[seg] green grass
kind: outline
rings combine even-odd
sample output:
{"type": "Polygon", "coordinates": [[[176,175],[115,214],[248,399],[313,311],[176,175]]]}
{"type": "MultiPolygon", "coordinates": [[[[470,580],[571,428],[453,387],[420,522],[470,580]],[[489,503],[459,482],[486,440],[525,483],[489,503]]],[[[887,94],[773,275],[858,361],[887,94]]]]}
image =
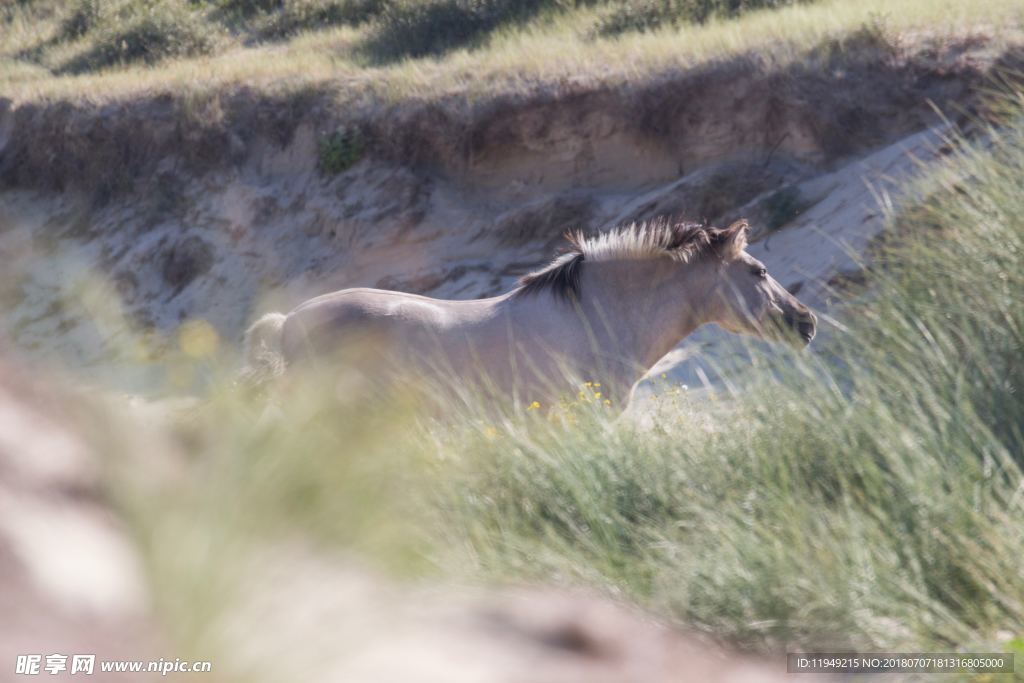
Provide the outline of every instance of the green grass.
{"type": "Polygon", "coordinates": [[[319,143],[318,153],[318,167],[325,175],[335,175],[348,169],[362,158],[365,152],[365,141],[358,130],[339,130],[321,139],[319,143]]]}
{"type": "Polygon", "coordinates": [[[389,4],[384,0],[285,0],[277,10],[266,14],[262,19],[254,24],[255,33],[263,39],[281,39],[302,32],[340,25],[360,26],[378,17],[389,4]]]}
{"type": "Polygon", "coordinates": [[[591,589],[640,604],[663,617],[752,650],[855,648],[906,651],[995,651],[1024,634],[1024,400],[1024,196],[1018,179],[1024,160],[1024,94],[1016,92],[1005,105],[1004,126],[987,130],[990,146],[966,145],[916,189],[922,200],[891,221],[893,237],[877,254],[868,297],[845,312],[850,334],[816,355],[794,354],[780,365],[761,356],[737,393],[710,397],[662,386],[651,428],[615,419],[590,386],[555,419],[520,407],[502,416],[473,410],[471,402],[452,404],[454,416],[442,422],[414,418],[403,406],[382,414],[349,399],[341,406],[311,385],[292,386],[278,419],[255,423],[259,410],[230,392],[215,395],[178,429],[193,455],[190,473],[156,496],[129,486],[114,487],[145,548],[165,615],[183,642],[215,642],[223,607],[245,586],[243,569],[258,548],[275,549],[301,538],[327,553],[354,554],[391,572],[475,582],[536,581],[591,589]],[[224,584],[232,590],[211,597],[211,586],[224,584]]]}
{"type": "Polygon", "coordinates": [[[216,90],[240,84],[264,88],[344,83],[345,90],[374,90],[395,97],[443,96],[452,91],[506,92],[562,82],[635,81],[737,55],[757,53],[767,66],[804,58],[823,42],[846,50],[844,39],[866,26],[882,26],[908,48],[927,42],[981,35],[993,48],[1020,41],[1024,12],[1014,0],[981,0],[968,6],[953,0],[910,0],[894,5],[883,0],[800,2],[772,10],[756,9],[761,3],[726,3],[702,23],[681,19],[661,23],[657,29],[604,35],[600,29],[612,13],[628,11],[615,3],[536,0],[523,4],[498,0],[476,3],[453,0],[412,3],[405,0],[286,0],[251,3],[119,0],[40,1],[0,5],[0,88],[16,101],[55,97],[109,99],[158,88],[176,93],[184,89],[216,90]],[[143,25],[143,18],[154,11],[159,17],[143,25]],[[754,9],[737,16],[730,8],[754,9]],[[137,36],[149,36],[139,46],[137,36]]]}
{"type": "Polygon", "coordinates": [[[747,10],[781,4],[773,0],[694,0],[657,6],[640,3],[621,5],[600,0],[161,0],[152,3],[141,0],[77,0],[71,3],[43,0],[4,6],[0,36],[14,33],[15,25],[26,20],[47,27],[22,56],[39,59],[58,72],[83,72],[139,62],[153,63],[175,57],[192,57],[211,53],[218,48],[212,36],[234,34],[238,42],[278,40],[303,32],[342,25],[355,26],[368,25],[357,52],[375,61],[390,61],[442,54],[453,49],[481,45],[500,28],[524,26],[541,15],[572,14],[577,8],[598,5],[616,8],[610,20],[621,22],[620,34],[632,20],[640,28],[653,28],[652,10],[667,25],[704,21],[713,16],[733,17],[747,10]]]}
{"type": "Polygon", "coordinates": [[[810,2],[815,0],[628,0],[620,3],[611,3],[608,10],[596,27],[596,32],[601,35],[618,35],[634,31],[645,32],[688,24],[705,22],[714,17],[731,18],[752,10],[773,9],[801,2],[810,2]]]}
{"type": "Polygon", "coordinates": [[[186,5],[174,2],[143,3],[129,3],[116,10],[106,9],[95,0],[85,0],[65,22],[61,29],[68,32],[80,31],[79,35],[92,37],[89,47],[63,63],[58,70],[62,72],[75,73],[99,70],[106,67],[142,62],[152,64],[174,57],[191,57],[209,54],[215,51],[219,40],[219,31],[186,5]]]}
{"type": "Polygon", "coordinates": [[[925,201],[894,224],[900,240],[880,255],[871,299],[848,310],[851,331],[824,368],[808,361],[774,379],[766,372],[736,396],[662,416],[653,432],[638,433],[615,425],[589,424],[582,434],[512,430],[494,448],[452,446],[462,466],[451,481],[448,523],[452,540],[470,537],[478,569],[503,578],[520,574],[595,584],[610,592],[627,594],[663,613],[756,648],[844,646],[872,648],[931,649],[986,646],[999,630],[1024,631],[1024,576],[1017,559],[1024,555],[1024,432],[1024,366],[1024,269],[1024,199],[1017,178],[1024,155],[1024,127],[1017,113],[1008,129],[993,132],[993,151],[970,150],[930,180],[925,201]]]}
{"type": "Polygon", "coordinates": [[[507,578],[520,575],[596,585],[613,594],[626,594],[663,613],[754,648],[847,647],[935,650],[992,646],[997,631],[1024,631],[1024,575],[1017,560],[1024,555],[1024,403],[1019,392],[1024,383],[1024,270],[1024,197],[1017,178],[1024,156],[1024,128],[1018,113],[1008,129],[993,132],[993,151],[970,150],[930,180],[927,200],[894,223],[900,242],[881,253],[870,300],[847,311],[851,331],[824,368],[808,361],[778,375],[762,374],[735,396],[663,414],[651,433],[596,422],[569,434],[524,428],[503,434],[495,447],[452,445],[452,459],[463,465],[449,473],[448,524],[452,539],[472,538],[471,560],[486,574],[507,578]]]}

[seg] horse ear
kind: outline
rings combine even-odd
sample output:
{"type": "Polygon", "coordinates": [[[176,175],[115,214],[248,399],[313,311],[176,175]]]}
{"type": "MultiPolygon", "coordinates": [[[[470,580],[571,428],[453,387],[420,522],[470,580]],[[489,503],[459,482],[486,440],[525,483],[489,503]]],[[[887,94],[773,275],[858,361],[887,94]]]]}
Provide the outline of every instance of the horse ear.
{"type": "Polygon", "coordinates": [[[727,228],[721,231],[720,236],[720,252],[723,258],[730,259],[738,257],[747,246],[747,234],[749,229],[749,225],[745,218],[734,222],[727,228]]]}

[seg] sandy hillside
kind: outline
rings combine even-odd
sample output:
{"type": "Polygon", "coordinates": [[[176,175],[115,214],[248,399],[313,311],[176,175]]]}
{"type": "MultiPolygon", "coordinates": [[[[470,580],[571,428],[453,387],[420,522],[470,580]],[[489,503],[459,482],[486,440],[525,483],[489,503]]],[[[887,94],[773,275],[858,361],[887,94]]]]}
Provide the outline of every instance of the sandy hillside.
{"type": "MultiPolygon", "coordinates": [[[[815,56],[780,67],[746,55],[629,84],[560,81],[483,99],[454,96],[395,104],[371,99],[356,108],[338,110],[331,90],[284,97],[233,87],[201,100],[184,121],[182,97],[149,89],[95,106],[87,101],[8,101],[0,107],[1,252],[9,267],[3,282],[4,328],[13,345],[39,358],[59,358],[82,371],[111,369],[133,360],[132,373],[118,372],[120,383],[142,389],[159,374],[139,361],[176,342],[175,332],[185,323],[210,324],[226,349],[235,346],[247,321],[264,310],[287,309],[307,297],[346,286],[374,286],[450,298],[482,297],[509,290],[520,275],[548,261],[566,229],[597,231],[659,214],[720,223],[744,215],[752,220],[756,235],[752,250],[781,282],[823,313],[829,314],[828,283],[858,267],[845,251],[861,252],[883,224],[881,209],[893,190],[938,155],[945,124],[936,110],[964,122],[986,84],[1015,59],[1013,47],[996,47],[979,33],[950,38],[908,37],[881,51],[872,42],[855,48],[841,65],[815,56]],[[332,147],[355,155],[345,169],[325,169],[332,147]]],[[[665,360],[688,385],[701,381],[694,365],[683,360],[719,337],[709,331],[665,360]]]]}

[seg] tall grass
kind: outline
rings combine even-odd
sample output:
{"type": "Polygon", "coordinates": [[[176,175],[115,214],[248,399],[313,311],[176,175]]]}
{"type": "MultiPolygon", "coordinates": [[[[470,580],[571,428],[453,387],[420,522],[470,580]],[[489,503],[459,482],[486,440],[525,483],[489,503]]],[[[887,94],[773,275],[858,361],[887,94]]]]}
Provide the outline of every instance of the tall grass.
{"type": "Polygon", "coordinates": [[[1017,179],[1024,160],[1024,132],[1020,94],[1006,129],[991,129],[988,148],[968,147],[919,190],[927,197],[892,223],[896,241],[880,249],[868,300],[848,308],[851,331],[825,358],[801,360],[791,370],[758,373],[742,392],[662,413],[651,432],[596,421],[566,433],[524,425],[494,440],[446,444],[455,466],[445,472],[444,525],[450,540],[471,539],[463,559],[487,575],[590,583],[752,647],[950,648],[993,644],[997,633],[1024,635],[1024,434],[1024,268],[1024,196],[1017,179]]]}
{"type": "Polygon", "coordinates": [[[757,651],[841,647],[917,651],[1021,649],[1024,644],[1024,368],[1024,197],[1018,178],[1024,163],[1024,94],[1013,93],[1003,126],[990,128],[980,144],[966,144],[917,189],[922,200],[892,220],[891,239],[878,250],[867,296],[844,313],[851,332],[825,352],[787,357],[784,370],[764,357],[751,369],[749,382],[733,394],[700,395],[662,386],[648,427],[616,418],[590,385],[555,415],[519,407],[505,413],[460,406],[442,420],[414,418],[403,408],[377,413],[348,395],[339,407],[336,387],[293,384],[270,416],[229,393],[214,396],[178,427],[193,456],[186,477],[161,484],[161,492],[129,486],[114,487],[145,547],[164,613],[182,639],[209,648],[235,594],[245,591],[244,569],[256,547],[279,553],[300,538],[332,555],[359,556],[392,571],[487,582],[530,581],[586,587],[643,605],[668,619],[757,651]]]}

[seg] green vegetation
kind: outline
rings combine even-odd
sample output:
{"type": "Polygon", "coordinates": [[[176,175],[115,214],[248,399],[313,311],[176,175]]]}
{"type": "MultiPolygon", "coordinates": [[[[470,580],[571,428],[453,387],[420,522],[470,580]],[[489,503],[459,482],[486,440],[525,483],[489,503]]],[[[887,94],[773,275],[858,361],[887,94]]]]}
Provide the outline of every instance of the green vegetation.
{"type": "Polygon", "coordinates": [[[102,4],[101,0],[82,0],[61,27],[67,35],[92,35],[91,46],[65,63],[60,70],[70,72],[91,71],[118,64],[141,62],[151,64],[172,57],[186,57],[208,54],[214,51],[218,38],[217,29],[184,4],[174,2],[144,3],[128,3],[115,10],[102,4]]]}
{"type": "Polygon", "coordinates": [[[449,0],[162,0],[153,3],[140,0],[37,0],[0,4],[0,90],[15,101],[48,97],[107,99],[155,88],[175,94],[185,90],[222,90],[243,84],[286,88],[335,87],[342,83],[350,99],[360,99],[368,89],[391,98],[443,96],[453,92],[495,96],[565,82],[620,84],[626,78],[633,85],[657,76],[717,60],[757,54],[766,69],[796,60],[842,68],[848,53],[870,52],[869,37],[884,41],[880,48],[923,51],[971,31],[981,31],[994,50],[1019,42],[1023,14],[1015,0],[981,0],[968,6],[953,0],[908,0],[897,5],[882,0],[797,2],[769,11],[757,3],[716,2],[658,5],[689,19],[662,20],[657,31],[647,31],[646,5],[614,3],[602,0],[533,0],[529,2],[449,0]],[[621,26],[610,34],[601,27],[632,16],[640,31],[621,26]]]}
{"type": "Polygon", "coordinates": [[[704,22],[714,17],[729,18],[751,10],[759,9],[776,8],[800,2],[810,2],[814,0],[627,0],[623,2],[610,4],[611,9],[598,25],[597,32],[602,35],[616,35],[631,31],[648,31],[671,27],[677,27],[684,24],[704,22]]]}
{"type": "Polygon", "coordinates": [[[476,568],[491,576],[584,582],[616,594],[623,593],[674,617],[755,648],[836,647],[934,649],[995,647],[996,631],[1024,632],[1024,576],[1018,564],[1024,553],[1024,403],[1022,399],[1024,340],[1024,197],[1017,178],[1024,159],[1024,124],[1017,109],[1008,129],[992,130],[993,151],[968,149],[921,188],[927,198],[893,225],[900,242],[880,253],[871,298],[847,311],[851,331],[819,365],[810,359],[795,360],[795,369],[767,371],[728,400],[684,402],[684,410],[663,410],[652,432],[639,432],[595,418],[570,432],[526,426],[505,431],[496,439],[451,445],[445,517],[451,543],[469,537],[476,568]]]}
{"type": "MultiPolygon", "coordinates": [[[[167,58],[207,55],[219,48],[215,36],[237,35],[242,41],[282,39],[300,32],[338,26],[367,26],[357,52],[377,62],[442,54],[453,49],[479,45],[499,29],[527,24],[542,15],[567,15],[592,5],[614,9],[600,24],[603,33],[704,21],[713,16],[734,17],[747,10],[786,4],[783,0],[689,0],[658,3],[640,2],[623,4],[599,0],[164,0],[152,3],[141,0],[77,0],[66,7],[54,0],[44,0],[6,9],[8,20],[19,15],[38,22],[57,17],[56,28],[48,38],[43,36],[22,55],[62,55],[70,49],[71,56],[54,66],[55,71],[78,72],[137,62],[153,63],[167,58]]],[[[232,42],[224,39],[219,47],[227,46],[232,42]]]]}
{"type": "Polygon", "coordinates": [[[1024,631],[1024,494],[1024,397],[1024,298],[1024,199],[1018,176],[1024,161],[1024,94],[1017,93],[1002,126],[985,131],[992,145],[962,148],[918,188],[922,200],[891,222],[894,238],[878,254],[869,298],[848,308],[849,334],[815,355],[794,354],[781,366],[758,359],[748,382],[731,395],[691,397],[689,390],[661,386],[652,427],[614,420],[596,385],[584,386],[576,400],[551,416],[523,405],[503,416],[482,414],[471,399],[452,403],[453,420],[418,422],[403,407],[383,416],[329,387],[327,400],[312,382],[301,392],[293,384],[279,418],[252,426],[261,406],[249,406],[228,392],[181,425],[197,454],[194,476],[168,489],[166,497],[123,501],[148,547],[165,608],[186,638],[203,638],[210,609],[209,586],[236,581],[239,562],[252,547],[299,535],[332,552],[346,548],[394,570],[468,579],[581,585],[635,601],[663,615],[756,650],[851,647],[915,651],[988,651],[1015,647],[1024,631]]]}
{"type": "Polygon", "coordinates": [[[382,60],[440,54],[454,48],[468,46],[481,40],[502,25],[523,21],[544,7],[554,5],[548,0],[528,0],[522,3],[511,0],[430,0],[423,2],[409,1],[390,5],[370,38],[367,47],[370,54],[382,60]]]}
{"type": "Polygon", "coordinates": [[[162,0],[156,4],[134,0],[78,0],[63,14],[56,42],[74,41],[95,34],[94,59],[80,58],[71,70],[106,67],[119,62],[109,44],[117,38],[130,44],[119,61],[126,63],[142,58],[149,62],[168,57],[206,54],[212,49],[210,44],[196,37],[231,29],[258,39],[279,39],[304,31],[340,25],[357,26],[372,23],[360,50],[377,61],[442,54],[452,49],[478,45],[499,29],[527,24],[541,15],[565,14],[594,5],[602,10],[593,32],[603,36],[704,22],[714,17],[731,18],[751,10],[770,8],[812,0],[631,0],[623,3],[604,0],[242,0],[162,0]],[[119,32],[122,25],[137,15],[151,15],[134,31],[119,32]],[[140,55],[141,39],[153,40],[157,47],[140,55]]]}
{"type": "Polygon", "coordinates": [[[60,35],[66,39],[80,38],[88,33],[101,24],[105,13],[109,8],[109,4],[100,0],[80,0],[73,5],[71,10],[62,22],[60,35]]]}
{"type": "Polygon", "coordinates": [[[286,37],[303,31],[339,25],[360,26],[379,16],[388,5],[386,0],[285,0],[276,11],[270,12],[255,27],[256,33],[263,38],[274,39],[286,37]]]}
{"type": "Polygon", "coordinates": [[[565,13],[581,7],[606,4],[600,0],[392,0],[386,6],[368,39],[364,48],[371,57],[381,61],[441,54],[453,49],[478,45],[496,31],[506,27],[523,25],[543,14],[565,13]]]}
{"type": "Polygon", "coordinates": [[[325,137],[319,142],[319,168],[324,174],[335,175],[348,169],[362,158],[365,152],[365,142],[358,130],[339,130],[325,137]]]}

